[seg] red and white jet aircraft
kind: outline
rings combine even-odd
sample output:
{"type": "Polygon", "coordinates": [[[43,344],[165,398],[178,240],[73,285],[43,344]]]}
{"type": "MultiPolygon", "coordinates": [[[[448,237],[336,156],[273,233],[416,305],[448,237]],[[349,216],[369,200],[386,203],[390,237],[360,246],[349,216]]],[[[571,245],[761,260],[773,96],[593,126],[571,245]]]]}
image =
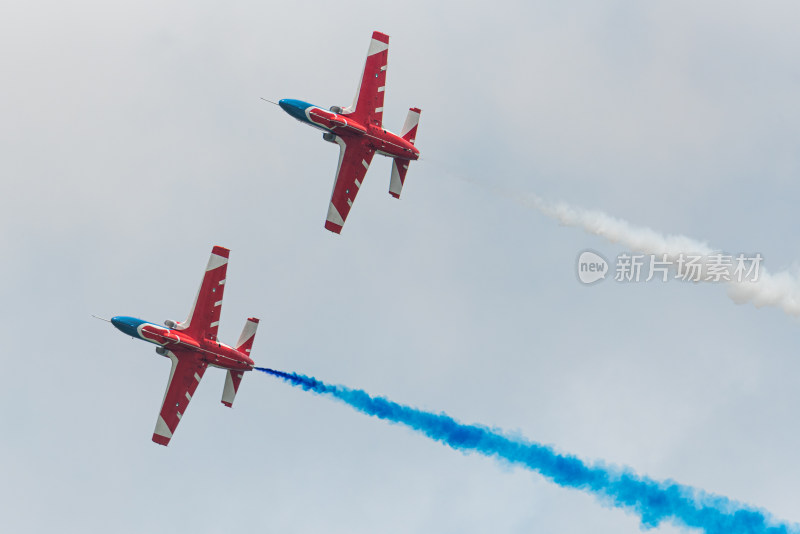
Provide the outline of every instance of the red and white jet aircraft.
{"type": "Polygon", "coordinates": [[[244,373],[253,369],[254,363],[250,354],[259,320],[255,318],[249,318],[235,347],[231,347],[217,340],[217,335],[226,277],[229,250],[215,245],[212,251],[197,297],[186,321],[181,323],[169,320],[165,321],[166,328],[137,318],[122,316],[112,317],[111,322],[117,329],[131,336],[158,345],[155,352],[170,359],[172,366],[165,395],[152,440],[161,445],[168,445],[207,367],[212,366],[228,370],[221,402],[231,408],[244,373]]]}
{"type": "Polygon", "coordinates": [[[298,120],[324,131],[323,139],[339,145],[340,155],[326,221],[325,228],[336,233],[340,233],[375,152],[394,159],[391,176],[389,193],[399,199],[410,161],[419,159],[419,151],[414,145],[420,113],[419,108],[410,108],[400,136],[386,130],[382,127],[389,37],[381,32],[373,32],[364,69],[357,93],[352,106],[343,109],[335,105],[327,110],[299,100],[285,99],[279,101],[280,107],[298,120]]]}

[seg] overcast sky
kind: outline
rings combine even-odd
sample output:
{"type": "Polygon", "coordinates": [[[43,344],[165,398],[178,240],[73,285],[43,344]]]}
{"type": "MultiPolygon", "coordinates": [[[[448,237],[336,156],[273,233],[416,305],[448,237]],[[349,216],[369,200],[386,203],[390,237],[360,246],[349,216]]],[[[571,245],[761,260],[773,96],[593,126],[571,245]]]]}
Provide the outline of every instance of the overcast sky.
{"type": "Polygon", "coordinates": [[[232,411],[220,405],[224,372],[208,371],[168,449],[150,442],[168,376],[170,361],[89,315],[133,315],[154,322],[185,319],[213,244],[232,249],[219,338],[234,343],[247,316],[262,318],[252,355],[258,364],[312,375],[454,417],[511,431],[587,460],[624,465],[657,479],[671,479],[757,506],[786,521],[799,522],[798,321],[776,310],[733,305],[721,285],[656,282],[579,284],[575,259],[587,247],[613,259],[624,249],[549,219],[494,192],[496,187],[600,210],[666,233],[685,234],[730,252],[759,252],[770,272],[794,268],[799,258],[800,136],[800,9],[795,2],[401,2],[389,6],[374,2],[61,2],[9,0],[0,15],[0,155],[4,387],[0,391],[0,528],[5,532],[236,532],[332,533],[639,532],[638,519],[578,491],[561,489],[536,474],[477,455],[464,456],[403,428],[378,421],[259,373],[246,375],[232,411]],[[390,160],[376,156],[341,236],[323,230],[338,148],[261,98],[298,98],[326,107],[351,103],[373,29],[391,35],[384,125],[397,132],[410,106],[422,108],[417,144],[424,159],[411,165],[400,202],[389,197],[390,160]]]}

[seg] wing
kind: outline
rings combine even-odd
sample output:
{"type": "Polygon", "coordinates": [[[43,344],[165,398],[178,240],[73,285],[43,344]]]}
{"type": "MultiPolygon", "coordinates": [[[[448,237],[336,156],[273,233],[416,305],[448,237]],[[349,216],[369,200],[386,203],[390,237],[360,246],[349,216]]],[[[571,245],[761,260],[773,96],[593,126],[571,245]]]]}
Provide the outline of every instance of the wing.
{"type": "Polygon", "coordinates": [[[340,147],[339,160],[327,217],[325,228],[335,233],[340,233],[354,201],[375,152],[364,137],[350,137],[344,138],[338,135],[335,140],[340,147]]]}
{"type": "Polygon", "coordinates": [[[229,250],[223,247],[215,246],[212,251],[198,294],[186,321],[178,324],[175,328],[184,331],[197,339],[208,338],[216,341],[223,298],[229,254],[229,250]]]}
{"type": "Polygon", "coordinates": [[[384,102],[389,36],[378,32],[373,32],[364,69],[353,104],[349,108],[345,108],[341,113],[351,115],[354,119],[364,125],[371,124],[381,126],[384,102]]]}
{"type": "Polygon", "coordinates": [[[188,351],[178,350],[174,350],[166,352],[172,363],[169,380],[160,412],[152,439],[156,443],[166,446],[172,437],[205,371],[207,364],[199,360],[196,354],[188,351]]]}

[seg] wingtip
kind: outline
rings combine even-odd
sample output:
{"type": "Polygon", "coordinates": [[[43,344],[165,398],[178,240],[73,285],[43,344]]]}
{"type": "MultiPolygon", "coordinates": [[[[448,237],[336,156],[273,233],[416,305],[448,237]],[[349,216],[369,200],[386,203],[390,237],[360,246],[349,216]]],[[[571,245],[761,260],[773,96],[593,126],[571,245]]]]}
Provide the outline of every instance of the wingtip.
{"type": "Polygon", "coordinates": [[[374,31],[372,35],[372,39],[374,39],[384,43],[387,44],[389,43],[389,36],[383,33],[376,31],[374,31]]]}
{"type": "Polygon", "coordinates": [[[326,221],[325,226],[326,229],[336,234],[340,234],[342,230],[342,226],[334,223],[330,221],[326,221]]]}
{"type": "Polygon", "coordinates": [[[170,438],[165,437],[158,434],[153,434],[152,441],[157,444],[164,446],[168,445],[170,441],[170,438]]]}
{"type": "Polygon", "coordinates": [[[226,248],[219,246],[214,246],[211,253],[225,258],[229,258],[230,250],[226,248]]]}

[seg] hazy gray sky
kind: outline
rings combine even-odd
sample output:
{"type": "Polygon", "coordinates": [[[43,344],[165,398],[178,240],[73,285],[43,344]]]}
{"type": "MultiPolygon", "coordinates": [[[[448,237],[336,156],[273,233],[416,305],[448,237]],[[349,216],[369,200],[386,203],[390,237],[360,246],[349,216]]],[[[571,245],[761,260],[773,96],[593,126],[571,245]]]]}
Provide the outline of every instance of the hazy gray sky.
{"type": "Polygon", "coordinates": [[[613,259],[623,248],[554,222],[491,191],[496,187],[594,208],[665,233],[685,234],[731,252],[761,252],[770,271],[792,269],[800,256],[797,210],[799,158],[800,8],[793,2],[430,2],[377,3],[21,2],[5,1],[0,20],[0,206],[5,341],[0,476],[0,529],[10,532],[324,532],[328,533],[639,532],[638,519],[579,492],[561,489],[533,473],[453,451],[400,427],[387,425],[259,374],[246,375],[232,411],[220,405],[224,372],[210,370],[168,449],[150,442],[170,363],[89,314],[182,320],[188,312],[212,244],[232,249],[220,337],[232,343],[249,315],[262,318],[253,353],[258,364],[308,374],[470,421],[506,429],[586,459],[625,465],[659,480],[669,478],[766,509],[781,519],[798,523],[798,323],[776,310],[732,305],[722,286],[672,282],[583,286],[575,279],[575,257],[588,247],[613,259]],[[417,142],[424,160],[411,165],[401,202],[388,196],[390,160],[376,157],[341,237],[323,230],[338,149],[261,98],[299,98],[324,107],[351,103],[373,29],[391,35],[385,124],[398,131],[410,106],[423,108],[417,142]]]}

